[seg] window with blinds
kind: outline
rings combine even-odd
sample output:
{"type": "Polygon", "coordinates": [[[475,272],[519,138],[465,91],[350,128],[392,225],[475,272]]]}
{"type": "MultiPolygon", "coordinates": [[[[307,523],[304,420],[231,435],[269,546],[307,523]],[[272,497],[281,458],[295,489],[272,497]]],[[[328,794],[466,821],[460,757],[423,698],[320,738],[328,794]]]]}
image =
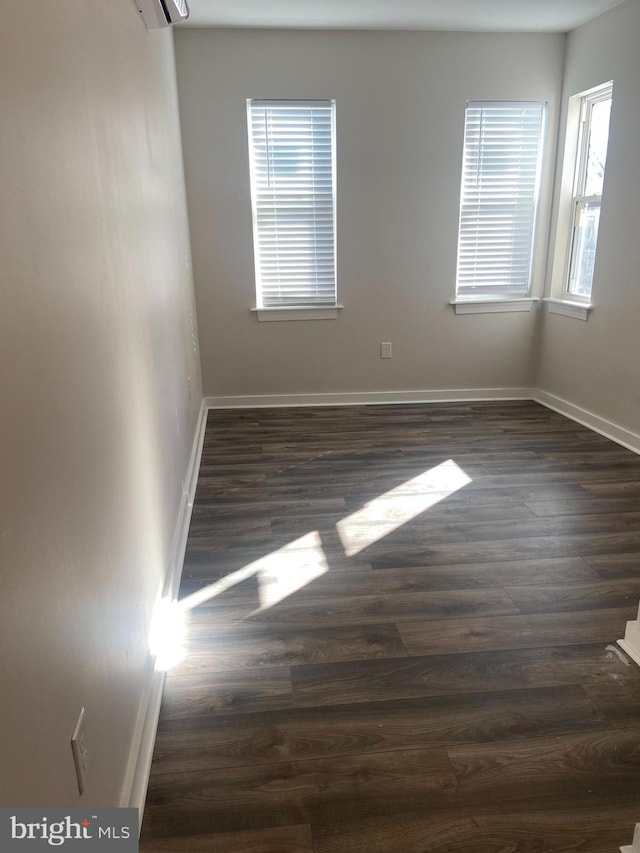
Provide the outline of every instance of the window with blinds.
{"type": "Polygon", "coordinates": [[[318,307],[336,306],[335,214],[335,105],[334,101],[248,100],[248,123],[254,238],[257,308],[318,307]]]}
{"type": "Polygon", "coordinates": [[[457,268],[457,297],[471,299],[517,297],[527,297],[530,291],[533,239],[539,184],[545,105],[540,102],[469,102],[466,109],[457,268]]]}

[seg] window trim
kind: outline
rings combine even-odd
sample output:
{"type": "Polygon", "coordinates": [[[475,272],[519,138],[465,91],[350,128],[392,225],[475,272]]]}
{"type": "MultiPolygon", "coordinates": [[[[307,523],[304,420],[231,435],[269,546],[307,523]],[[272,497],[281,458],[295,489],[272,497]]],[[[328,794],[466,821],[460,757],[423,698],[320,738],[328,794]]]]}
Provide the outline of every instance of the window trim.
{"type": "Polygon", "coordinates": [[[472,299],[457,299],[450,302],[456,315],[466,314],[506,313],[525,312],[529,312],[539,300],[535,297],[531,297],[511,296],[513,297],[494,298],[488,297],[472,299]]]}
{"type": "Polygon", "coordinates": [[[280,99],[248,98],[246,102],[248,147],[254,260],[255,307],[251,309],[261,320],[335,319],[338,309],[343,307],[338,304],[337,279],[337,228],[336,203],[336,99],[280,99]],[[329,107],[331,124],[330,134],[331,148],[331,187],[333,274],[333,301],[313,303],[309,301],[297,302],[285,302],[265,305],[260,256],[258,217],[258,185],[253,132],[252,111],[254,104],[281,107],[287,106],[304,108],[316,106],[329,107]]]}
{"type": "MultiPolygon", "coordinates": [[[[588,296],[575,293],[570,290],[576,241],[578,214],[581,205],[597,203],[601,210],[603,194],[586,196],[583,191],[586,185],[588,162],[588,150],[594,105],[613,99],[613,80],[574,96],[579,104],[577,139],[573,160],[573,184],[570,205],[570,220],[561,301],[571,302],[590,307],[592,304],[593,278],[591,284],[591,290],[588,296]]],[[[603,191],[606,174],[606,158],[603,179],[603,191]]],[[[596,239],[596,256],[597,254],[597,237],[596,239]]]]}
{"type": "Polygon", "coordinates": [[[312,320],[323,320],[336,319],[338,315],[338,311],[345,307],[340,304],[335,305],[298,307],[296,306],[284,306],[280,307],[274,306],[261,308],[257,307],[250,309],[252,313],[256,314],[258,320],[262,322],[312,320]]]}
{"type": "Polygon", "coordinates": [[[490,313],[515,310],[525,311],[530,309],[536,299],[532,294],[534,259],[538,225],[547,118],[547,102],[540,100],[517,101],[511,100],[468,100],[465,108],[460,199],[457,240],[455,298],[450,304],[454,306],[455,313],[490,313]],[[494,109],[498,106],[523,108],[535,107],[540,109],[540,121],[531,220],[530,247],[526,288],[505,285],[468,290],[461,290],[460,280],[461,234],[465,180],[465,162],[467,135],[467,121],[470,107],[481,108],[485,106],[494,109]],[[516,308],[500,307],[510,302],[521,304],[516,308]],[[467,303],[477,307],[465,310],[462,303],[467,303]]]}
{"type": "Polygon", "coordinates": [[[583,99],[598,92],[613,92],[614,80],[609,81],[570,96],[567,105],[566,125],[560,184],[556,205],[556,219],[550,246],[550,261],[549,294],[544,300],[547,311],[584,321],[588,320],[594,306],[593,297],[593,289],[590,298],[581,297],[568,291],[568,277],[574,226],[573,213],[573,204],[577,174],[577,159],[579,154],[582,108],[583,99]]]}
{"type": "Polygon", "coordinates": [[[544,297],[543,302],[546,306],[548,312],[550,313],[587,321],[590,313],[593,308],[592,303],[580,303],[566,299],[558,299],[551,297],[544,297]]]}

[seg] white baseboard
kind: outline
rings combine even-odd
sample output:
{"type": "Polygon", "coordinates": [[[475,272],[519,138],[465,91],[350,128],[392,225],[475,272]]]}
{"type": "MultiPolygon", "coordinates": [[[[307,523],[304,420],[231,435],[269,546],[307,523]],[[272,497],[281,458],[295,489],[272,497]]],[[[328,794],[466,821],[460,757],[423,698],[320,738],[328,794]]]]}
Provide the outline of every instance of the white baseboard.
{"type": "Polygon", "coordinates": [[[626,846],[620,848],[621,853],[640,853],[640,824],[636,824],[632,845],[626,846]]]}
{"type": "Polygon", "coordinates": [[[640,435],[626,429],[606,419],[554,395],[539,389],[533,389],[533,399],[551,409],[556,411],[606,437],[640,455],[640,435]]]}
{"type": "Polygon", "coordinates": [[[148,656],[145,672],[143,696],[140,703],[137,721],[131,748],[127,780],[123,788],[120,806],[137,808],[139,813],[139,830],[141,827],[156,734],[165,679],[165,673],[155,669],[155,658],[148,656]]]}
{"type": "Polygon", "coordinates": [[[585,426],[640,455],[640,435],[550,393],[536,388],[510,388],[456,389],[331,393],[220,396],[211,396],[204,399],[205,409],[308,407],[418,403],[434,403],[515,400],[533,400],[585,426]]]}
{"type": "Polygon", "coordinates": [[[207,417],[207,407],[204,398],[201,405],[195,432],[187,473],[183,481],[183,490],[177,522],[172,543],[170,563],[165,582],[163,597],[176,598],[178,592],[184,560],[193,504],[195,495],[205,434],[207,417]]]}
{"type": "Polygon", "coordinates": [[[533,388],[487,388],[478,389],[420,390],[365,392],[276,395],[216,396],[205,398],[205,405],[211,409],[242,408],[286,407],[367,405],[413,403],[460,402],[514,400],[532,399],[533,388]]]}
{"type": "MultiPolygon", "coordinates": [[[[141,826],[160,711],[165,673],[155,670],[155,659],[149,654],[144,675],[144,683],[125,781],[120,801],[121,806],[138,808],[141,826]]],[[[200,410],[187,472],[183,482],[183,490],[170,553],[170,560],[163,588],[163,597],[177,598],[199,470],[207,418],[207,407],[203,399],[200,410]]]]}

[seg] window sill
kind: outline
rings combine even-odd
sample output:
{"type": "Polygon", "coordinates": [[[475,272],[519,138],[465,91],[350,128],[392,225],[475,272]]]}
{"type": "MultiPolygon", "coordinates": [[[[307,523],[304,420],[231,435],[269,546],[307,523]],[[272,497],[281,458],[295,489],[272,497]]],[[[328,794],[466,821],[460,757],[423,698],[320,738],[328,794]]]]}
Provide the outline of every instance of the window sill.
{"type": "Polygon", "coordinates": [[[324,320],[337,319],[338,311],[342,309],[342,305],[330,306],[280,307],[254,308],[250,310],[257,315],[257,319],[262,322],[281,321],[320,320],[324,320]]]}
{"type": "Polygon", "coordinates": [[[542,301],[546,304],[548,312],[556,314],[586,321],[593,306],[593,304],[573,302],[566,300],[562,300],[549,297],[545,297],[542,301]]]}
{"type": "Polygon", "coordinates": [[[481,299],[455,300],[448,304],[453,306],[455,314],[503,313],[518,312],[525,312],[530,311],[533,305],[538,299],[530,297],[525,298],[495,299],[481,299]]]}

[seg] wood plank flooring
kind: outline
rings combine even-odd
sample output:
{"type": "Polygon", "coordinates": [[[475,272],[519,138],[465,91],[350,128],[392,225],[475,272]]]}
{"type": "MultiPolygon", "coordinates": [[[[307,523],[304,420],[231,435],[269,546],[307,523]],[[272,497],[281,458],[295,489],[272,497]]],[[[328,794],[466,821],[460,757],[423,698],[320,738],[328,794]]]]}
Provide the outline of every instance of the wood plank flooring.
{"type": "Polygon", "coordinates": [[[490,403],[212,411],[209,417],[180,594],[188,601],[184,659],[168,672],[142,830],[141,849],[147,853],[555,853],[615,853],[631,840],[634,823],[640,820],[640,671],[615,644],[640,602],[640,457],[531,401],[490,403]]]}

